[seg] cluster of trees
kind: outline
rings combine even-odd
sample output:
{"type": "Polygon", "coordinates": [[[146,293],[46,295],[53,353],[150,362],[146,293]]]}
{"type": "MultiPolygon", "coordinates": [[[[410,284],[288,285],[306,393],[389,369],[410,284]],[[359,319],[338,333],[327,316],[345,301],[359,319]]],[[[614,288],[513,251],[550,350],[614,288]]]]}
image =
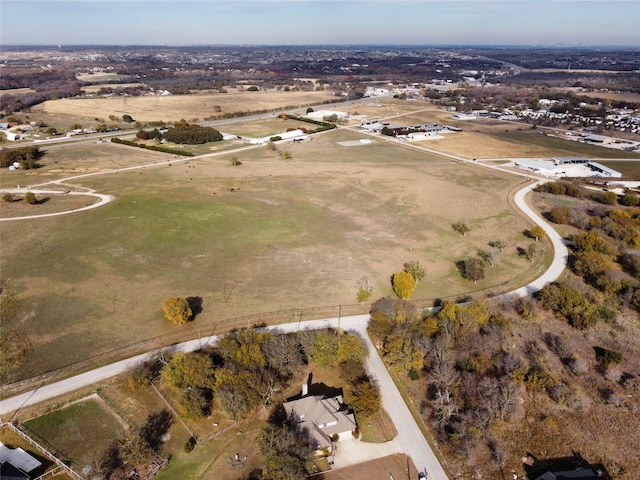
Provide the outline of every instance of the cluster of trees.
{"type": "MultiPolygon", "coordinates": [[[[368,351],[363,339],[356,335],[332,330],[309,331],[277,335],[251,328],[233,331],[221,337],[215,346],[206,350],[187,353],[164,353],[154,360],[140,365],[129,374],[129,382],[132,387],[145,386],[159,376],[176,393],[179,413],[185,418],[195,420],[206,417],[216,407],[221,409],[233,420],[244,418],[258,407],[274,406],[270,419],[259,435],[258,444],[269,479],[298,479],[308,475],[313,451],[307,432],[299,429],[299,418],[287,417],[282,406],[283,399],[277,392],[283,391],[299,376],[308,364],[323,368],[338,366],[340,376],[350,385],[344,391],[345,403],[358,415],[369,417],[375,415],[382,406],[378,385],[366,374],[365,363],[368,351]]],[[[124,458],[121,441],[113,451],[109,458],[124,458]]]]}
{"type": "Polygon", "coordinates": [[[130,472],[151,462],[154,456],[159,454],[160,448],[163,443],[162,438],[173,424],[173,418],[170,412],[165,409],[154,414],[150,414],[143,425],[134,426],[119,439],[114,440],[106,450],[97,456],[91,465],[93,478],[104,480],[124,480],[130,478],[130,472]]]}
{"type": "Polygon", "coordinates": [[[160,140],[162,139],[162,135],[157,128],[155,128],[149,131],[142,129],[141,129],[136,133],[136,137],[143,140],[154,139],[160,140]]]}
{"type": "Polygon", "coordinates": [[[296,480],[307,477],[311,470],[310,465],[313,455],[314,448],[311,446],[308,432],[301,428],[299,420],[296,416],[287,416],[281,405],[273,411],[267,424],[262,430],[258,438],[258,448],[269,479],[276,480],[296,480]]]}
{"type": "Polygon", "coordinates": [[[25,111],[30,107],[51,99],[72,97],[81,94],[81,87],[72,68],[57,67],[44,69],[40,68],[19,68],[6,67],[0,79],[0,90],[24,88],[33,90],[25,93],[16,93],[0,96],[0,108],[7,116],[14,112],[25,111]]]}
{"type": "Polygon", "coordinates": [[[20,168],[25,169],[29,169],[38,168],[37,160],[41,158],[43,154],[40,151],[39,147],[33,146],[25,147],[11,149],[4,149],[0,155],[0,168],[6,168],[12,165],[16,162],[20,164],[20,168]]]}
{"type": "Polygon", "coordinates": [[[124,140],[116,137],[112,137],[111,142],[134,147],[143,148],[150,150],[177,155],[184,156],[195,156],[192,152],[184,150],[180,150],[166,147],[159,145],[147,145],[143,143],[137,143],[132,141],[124,140]]]}
{"type": "MultiPolygon", "coordinates": [[[[345,393],[345,397],[353,399],[353,411],[368,415],[379,406],[379,397],[376,401],[377,386],[367,377],[363,365],[368,352],[363,341],[359,336],[329,330],[300,332],[296,334],[276,335],[251,328],[234,331],[222,337],[212,349],[193,353],[178,353],[163,356],[156,362],[139,366],[130,374],[130,384],[134,386],[145,385],[157,375],[159,367],[162,379],[174,389],[179,398],[180,411],[186,418],[199,419],[208,415],[214,403],[233,419],[242,418],[259,406],[266,408],[272,403],[274,394],[281,389],[309,363],[324,368],[336,365],[348,365],[345,371],[353,381],[354,388],[345,393]]],[[[179,312],[183,319],[187,313],[179,312]]]]}
{"type": "Polygon", "coordinates": [[[612,192],[590,192],[568,182],[556,182],[547,184],[538,190],[556,195],[566,195],[583,200],[570,207],[564,205],[552,207],[546,214],[554,223],[571,225],[581,231],[573,235],[569,263],[571,270],[583,280],[586,285],[579,288],[566,284],[549,286],[539,294],[542,302],[578,328],[584,328],[600,320],[611,320],[621,308],[632,307],[640,311],[640,272],[636,267],[638,256],[637,249],[640,245],[640,209],[636,207],[639,198],[632,191],[619,196],[612,192]],[[548,299],[550,291],[553,297],[565,299],[552,301],[548,299]]]}
{"type": "MultiPolygon", "coordinates": [[[[356,335],[345,333],[339,336],[334,331],[321,331],[316,333],[316,341],[308,354],[318,364],[327,366],[338,363],[340,375],[350,385],[344,393],[344,402],[360,417],[371,417],[381,409],[381,399],[378,387],[367,374],[364,364],[368,351],[362,339],[356,335]]],[[[298,416],[287,416],[281,404],[277,404],[273,409],[269,422],[263,429],[258,439],[258,444],[268,478],[276,480],[296,480],[304,477],[311,473],[310,466],[314,448],[310,443],[309,433],[301,429],[298,416]]]]}
{"type": "Polygon", "coordinates": [[[394,292],[400,299],[408,299],[413,295],[416,285],[426,276],[426,271],[419,261],[412,260],[404,264],[404,268],[402,271],[394,273],[391,278],[391,285],[394,292]]]}
{"type": "Polygon", "coordinates": [[[369,332],[376,341],[385,362],[394,371],[408,375],[413,381],[425,376],[428,386],[426,396],[423,400],[424,414],[432,420],[440,438],[462,453],[467,451],[488,433],[490,427],[496,420],[505,420],[514,411],[517,386],[513,373],[517,366],[523,368],[522,361],[503,351],[500,345],[509,326],[501,315],[492,314],[486,304],[478,302],[463,306],[446,301],[436,315],[418,310],[411,302],[384,297],[372,306],[369,332]]]}
{"type": "Polygon", "coordinates": [[[168,141],[179,144],[202,144],[212,142],[221,141],[223,137],[219,131],[211,127],[204,127],[197,125],[190,125],[185,120],[177,123],[174,127],[169,129],[164,133],[163,137],[168,141]]]}

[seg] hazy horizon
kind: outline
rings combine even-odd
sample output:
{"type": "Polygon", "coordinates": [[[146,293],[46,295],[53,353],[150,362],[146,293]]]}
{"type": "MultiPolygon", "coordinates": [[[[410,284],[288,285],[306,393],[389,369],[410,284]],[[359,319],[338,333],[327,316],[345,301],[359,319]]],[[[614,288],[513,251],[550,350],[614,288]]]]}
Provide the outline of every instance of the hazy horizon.
{"type": "Polygon", "coordinates": [[[5,46],[232,46],[497,46],[560,47],[640,47],[640,0],[371,0],[367,1],[273,0],[175,0],[0,0],[0,45],[5,46]]]}

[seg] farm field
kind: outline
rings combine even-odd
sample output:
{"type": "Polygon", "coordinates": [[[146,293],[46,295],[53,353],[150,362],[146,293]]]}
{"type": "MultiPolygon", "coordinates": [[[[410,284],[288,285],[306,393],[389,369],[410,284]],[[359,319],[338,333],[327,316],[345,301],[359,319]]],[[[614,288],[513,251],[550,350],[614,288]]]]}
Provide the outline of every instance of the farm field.
{"type": "MultiPolygon", "coordinates": [[[[280,152],[289,151],[290,160],[265,146],[136,170],[81,178],[69,183],[116,196],[115,202],[90,212],[28,221],[4,222],[0,236],[3,246],[2,264],[3,288],[16,292],[30,308],[21,325],[34,347],[20,368],[8,373],[7,381],[26,378],[160,335],[218,333],[222,321],[248,315],[307,307],[356,303],[357,281],[367,276],[374,285],[372,300],[392,293],[389,278],[409,260],[419,260],[427,269],[427,278],[419,284],[413,297],[428,303],[435,300],[507,290],[526,283],[543,271],[547,256],[532,263],[518,255],[517,249],[531,241],[522,233],[530,226],[509,208],[506,199],[522,179],[384,142],[354,147],[339,145],[363,136],[340,129],[314,136],[314,141],[279,145],[280,152]],[[509,244],[502,257],[487,272],[486,278],[474,284],[460,277],[455,262],[474,255],[498,238],[509,244]],[[165,320],[160,306],[170,296],[201,296],[204,309],[193,323],[178,329],[165,320]],[[472,229],[464,238],[453,231],[451,225],[462,218],[472,229]],[[236,155],[243,165],[233,167],[229,158],[236,155]]],[[[107,168],[142,163],[163,154],[96,144],[107,153],[107,168]]],[[[52,149],[30,182],[36,185],[64,162],[84,162],[67,149],[52,149]]],[[[90,169],[100,169],[100,161],[93,158],[90,169]]],[[[239,325],[253,324],[256,320],[239,320],[239,325]]]]}
{"type": "Polygon", "coordinates": [[[162,121],[176,121],[183,119],[188,121],[203,120],[208,117],[229,114],[238,114],[300,107],[336,99],[330,92],[299,92],[267,91],[251,92],[229,89],[230,93],[156,96],[95,98],[64,99],[47,101],[33,108],[34,115],[42,114],[51,115],[61,114],[74,116],[78,119],[108,118],[111,114],[119,118],[126,114],[141,122],[162,121]]]}

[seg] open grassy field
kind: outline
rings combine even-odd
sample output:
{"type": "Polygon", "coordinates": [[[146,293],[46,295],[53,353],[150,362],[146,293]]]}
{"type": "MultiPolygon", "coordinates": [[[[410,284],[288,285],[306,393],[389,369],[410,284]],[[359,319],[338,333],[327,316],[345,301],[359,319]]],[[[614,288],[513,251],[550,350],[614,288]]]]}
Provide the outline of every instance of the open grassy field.
{"type": "Polygon", "coordinates": [[[20,95],[30,93],[35,93],[35,90],[34,90],[30,88],[16,88],[14,89],[4,89],[0,90],[0,97],[6,95],[20,95]]]}
{"type": "Polygon", "coordinates": [[[91,73],[76,75],[76,77],[79,81],[84,82],[96,83],[101,82],[108,82],[106,81],[115,82],[120,80],[124,77],[116,73],[108,72],[95,72],[91,73]]]}
{"type": "Polygon", "coordinates": [[[229,89],[229,93],[156,96],[64,99],[47,101],[33,108],[34,115],[42,114],[51,115],[63,114],[74,116],[82,123],[81,119],[107,118],[111,115],[121,118],[125,114],[131,115],[134,119],[141,122],[160,121],[176,121],[183,119],[190,121],[197,119],[202,120],[213,115],[276,110],[299,107],[334,99],[336,98],[330,92],[299,92],[267,91],[251,92],[229,89]]]}
{"type": "MultiPolygon", "coordinates": [[[[165,320],[161,310],[162,301],[169,296],[201,296],[204,310],[186,329],[204,328],[202,334],[211,334],[224,319],[265,312],[314,306],[356,303],[357,279],[368,276],[375,285],[372,300],[392,293],[389,278],[409,260],[419,260],[427,269],[427,278],[417,286],[414,298],[433,299],[507,289],[525,284],[544,269],[544,261],[532,264],[518,255],[517,248],[530,242],[522,233],[529,225],[508,207],[507,196],[521,179],[380,141],[364,146],[344,147],[339,142],[361,138],[357,133],[340,130],[315,136],[312,142],[279,145],[292,156],[288,160],[264,147],[180,162],[119,173],[86,177],[70,182],[116,196],[115,202],[94,211],[59,217],[4,223],[1,230],[3,287],[15,291],[30,307],[22,325],[35,347],[11,380],[27,377],[152,337],[182,331],[165,320]],[[474,284],[461,277],[454,263],[473,255],[498,238],[510,245],[494,267],[488,267],[486,279],[474,284]],[[472,228],[465,238],[455,233],[450,225],[463,218],[472,228]],[[243,164],[233,168],[228,158],[236,155],[243,164]]],[[[95,152],[106,151],[107,168],[146,162],[162,154],[95,144],[95,152]]],[[[63,158],[73,156],[69,149],[51,150],[49,159],[35,173],[31,183],[57,176],[63,158]]],[[[103,168],[95,158],[87,160],[91,170],[103,168]]],[[[84,161],[76,155],[75,162],[80,166],[84,161]]]]}
{"type": "Polygon", "coordinates": [[[97,459],[102,452],[106,450],[113,439],[120,438],[124,430],[123,426],[97,398],[91,398],[36,418],[23,423],[27,431],[46,442],[46,447],[54,449],[58,457],[64,461],[70,462],[77,470],[97,459]]]}

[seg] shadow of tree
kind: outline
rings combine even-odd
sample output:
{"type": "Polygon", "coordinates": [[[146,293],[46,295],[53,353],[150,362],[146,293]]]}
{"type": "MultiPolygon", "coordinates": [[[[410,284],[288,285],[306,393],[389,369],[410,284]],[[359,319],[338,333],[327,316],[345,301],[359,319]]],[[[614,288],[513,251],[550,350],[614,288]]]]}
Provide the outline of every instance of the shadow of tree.
{"type": "Polygon", "coordinates": [[[148,417],[140,432],[141,436],[149,445],[154,451],[158,451],[163,442],[162,438],[167,432],[173,423],[173,418],[171,414],[168,410],[164,409],[157,413],[151,414],[148,417]]]}
{"type": "MultiPolygon", "coordinates": [[[[588,480],[593,479],[611,480],[610,475],[602,464],[591,464],[584,459],[579,452],[573,451],[571,456],[551,458],[542,460],[535,457],[530,453],[525,456],[529,460],[522,465],[529,480],[534,480],[548,472],[556,473],[563,472],[572,472],[571,478],[588,480]]],[[[566,478],[563,476],[557,476],[557,478],[566,478]]]]}
{"type": "Polygon", "coordinates": [[[201,313],[203,309],[202,308],[203,301],[202,297],[198,296],[194,296],[188,297],[186,299],[190,307],[192,314],[188,321],[193,321],[197,315],[201,313]]]}

